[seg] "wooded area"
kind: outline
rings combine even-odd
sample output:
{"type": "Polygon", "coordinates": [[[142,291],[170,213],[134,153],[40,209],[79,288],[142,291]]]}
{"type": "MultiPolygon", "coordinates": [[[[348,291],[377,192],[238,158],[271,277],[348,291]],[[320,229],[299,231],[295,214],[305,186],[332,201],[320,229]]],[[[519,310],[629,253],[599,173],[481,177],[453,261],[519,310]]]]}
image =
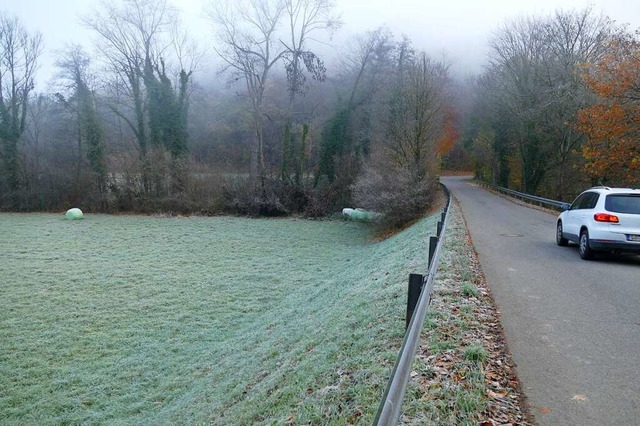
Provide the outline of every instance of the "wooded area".
{"type": "Polygon", "coordinates": [[[475,170],[477,176],[515,189],[567,200],[591,183],[637,186],[640,176],[640,37],[589,9],[507,21],[492,37],[489,62],[482,75],[463,82],[452,79],[449,62],[432,57],[385,29],[370,31],[335,49],[339,66],[329,69],[317,52],[316,38],[329,36],[342,26],[331,0],[253,0],[212,2],[207,13],[215,38],[215,52],[201,51],[190,39],[176,9],[163,0],[122,0],[103,4],[83,20],[98,40],[89,52],[74,44],[59,54],[54,90],[50,93],[35,92],[34,77],[43,43],[41,35],[28,33],[17,19],[6,13],[0,14],[0,157],[0,211],[59,211],[76,205],[89,211],[120,212],[322,216],[348,206],[368,208],[386,214],[388,226],[397,226],[422,214],[430,203],[440,168],[475,170]],[[216,55],[226,65],[216,77],[220,84],[207,86],[193,77],[206,55],[216,55]]]}
{"type": "Polygon", "coordinates": [[[603,184],[614,186],[638,187],[640,176],[638,172],[640,98],[637,91],[640,86],[640,70],[638,66],[638,35],[589,9],[576,12],[559,11],[549,16],[523,18],[507,23],[497,31],[491,40],[491,57],[486,71],[472,83],[473,98],[465,110],[463,145],[470,151],[479,177],[525,192],[562,200],[569,200],[590,185],[603,184]]]}

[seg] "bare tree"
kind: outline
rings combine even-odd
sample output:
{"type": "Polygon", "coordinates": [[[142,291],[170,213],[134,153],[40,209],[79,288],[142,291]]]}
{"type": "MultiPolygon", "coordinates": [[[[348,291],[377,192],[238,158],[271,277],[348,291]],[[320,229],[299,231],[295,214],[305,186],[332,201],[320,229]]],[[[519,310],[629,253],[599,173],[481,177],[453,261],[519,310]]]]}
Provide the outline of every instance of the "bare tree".
{"type": "Polygon", "coordinates": [[[568,157],[583,141],[583,136],[575,132],[571,124],[577,111],[588,101],[589,95],[580,78],[581,65],[596,59],[604,53],[606,42],[616,30],[612,23],[601,16],[596,16],[590,8],[579,12],[557,12],[551,16],[539,18],[523,18],[505,24],[491,39],[491,59],[484,81],[491,86],[485,86],[485,92],[492,100],[495,112],[492,125],[497,136],[514,141],[522,170],[520,178],[522,190],[535,193],[551,169],[558,169],[555,197],[563,197],[568,157]]]}
{"type": "Polygon", "coordinates": [[[281,43],[285,46],[287,51],[285,55],[288,86],[290,97],[290,110],[295,96],[304,94],[308,88],[308,82],[305,71],[309,73],[314,80],[324,80],[325,69],[322,60],[309,48],[308,43],[316,32],[327,31],[331,35],[342,25],[338,16],[333,13],[335,5],[332,0],[286,0],[286,7],[287,27],[289,34],[285,39],[281,39],[281,43]]]}
{"type": "Polygon", "coordinates": [[[591,8],[573,12],[557,11],[548,21],[545,26],[545,37],[550,47],[550,59],[543,64],[544,68],[541,77],[545,95],[550,100],[542,118],[541,128],[553,141],[553,166],[557,176],[552,185],[556,190],[553,196],[559,199],[564,199],[571,194],[567,194],[567,177],[571,172],[570,162],[578,160],[573,154],[585,142],[585,137],[570,124],[574,122],[577,111],[592,101],[592,95],[585,86],[581,77],[584,65],[597,62],[607,53],[609,41],[619,32],[619,28],[601,14],[595,14],[591,8]]]}
{"type": "Polygon", "coordinates": [[[284,56],[289,95],[289,101],[282,145],[281,179],[286,182],[291,181],[290,168],[295,170],[295,185],[301,185],[302,166],[305,149],[304,145],[307,132],[308,124],[303,124],[301,134],[297,135],[294,129],[293,105],[296,97],[305,95],[310,86],[307,76],[308,73],[314,81],[324,81],[326,69],[322,60],[309,48],[308,43],[315,33],[323,31],[332,35],[339,27],[341,23],[337,15],[333,12],[335,2],[328,0],[286,0],[286,12],[289,35],[286,40],[281,40],[287,51],[284,56]],[[295,143],[299,136],[300,144],[295,143]]]}
{"type": "Polygon", "coordinates": [[[87,158],[100,198],[104,200],[106,188],[106,178],[107,174],[104,150],[104,135],[101,122],[98,116],[94,90],[92,86],[95,78],[89,70],[90,58],[80,45],[72,45],[66,49],[56,63],[60,71],[59,76],[68,92],[66,95],[58,92],[56,95],[58,99],[75,117],[77,128],[77,155],[76,182],[79,183],[82,166],[87,158]]]}
{"type": "Polygon", "coordinates": [[[51,105],[53,101],[48,96],[41,94],[37,94],[32,96],[28,104],[27,119],[27,123],[23,137],[25,144],[24,164],[27,177],[26,184],[27,188],[37,186],[40,182],[40,178],[42,174],[42,161],[46,131],[51,126],[51,105]]]}
{"type": "Polygon", "coordinates": [[[434,176],[437,163],[437,141],[443,134],[448,103],[448,66],[444,63],[431,59],[423,53],[408,66],[406,72],[406,77],[401,79],[392,96],[387,124],[387,142],[386,146],[389,150],[392,161],[398,165],[406,168],[412,172],[417,182],[429,176],[434,176]]]}
{"type": "Polygon", "coordinates": [[[85,23],[99,35],[98,46],[101,53],[108,63],[115,79],[111,84],[125,94],[130,102],[112,106],[112,110],[129,126],[135,135],[142,159],[146,158],[149,141],[146,119],[146,96],[143,79],[145,65],[150,62],[156,63],[169,44],[162,36],[169,33],[176,18],[176,12],[168,6],[165,0],[122,0],[120,4],[103,1],[100,9],[85,18],[85,23]],[[129,113],[133,112],[133,119],[129,113]]]}
{"type": "MultiPolygon", "coordinates": [[[[446,63],[434,60],[423,53],[411,59],[398,61],[396,71],[396,83],[391,90],[387,106],[385,125],[386,129],[385,136],[386,142],[375,147],[372,156],[353,186],[354,199],[358,205],[384,214],[383,225],[389,227],[399,226],[424,214],[433,198],[433,186],[436,180],[436,170],[438,162],[438,142],[444,135],[450,96],[449,86],[448,67],[446,63]]],[[[401,48],[398,57],[403,55],[401,48]]]]}
{"type": "Polygon", "coordinates": [[[395,71],[392,59],[394,52],[398,47],[391,32],[383,27],[363,35],[357,36],[348,43],[340,63],[340,71],[342,75],[350,84],[348,90],[349,96],[347,105],[352,109],[371,100],[378,91],[386,85],[381,84],[385,77],[389,77],[395,71]]]}
{"type": "Polygon", "coordinates": [[[380,93],[388,88],[397,70],[394,55],[398,48],[391,33],[385,29],[381,28],[354,38],[348,45],[341,57],[340,68],[341,92],[348,94],[346,99],[339,98],[333,114],[326,126],[321,143],[319,164],[315,179],[315,185],[319,184],[321,178],[326,177],[330,184],[337,180],[345,180],[347,188],[357,174],[361,157],[367,156],[370,150],[372,128],[371,117],[380,93]],[[339,176],[344,172],[350,176],[339,176]]]}
{"type": "Polygon", "coordinates": [[[187,130],[188,96],[192,73],[199,55],[186,33],[180,30],[177,10],[169,6],[165,0],[123,0],[117,4],[104,2],[100,11],[84,20],[99,36],[99,49],[109,65],[113,77],[109,85],[113,90],[113,102],[110,107],[120,120],[124,121],[135,135],[142,163],[142,176],[144,191],[154,190],[157,196],[166,195],[167,191],[181,192],[184,188],[186,176],[187,130]],[[169,175],[160,170],[152,170],[156,166],[147,158],[150,147],[158,150],[157,155],[162,159],[167,151],[170,158],[169,175]]]}
{"type": "Polygon", "coordinates": [[[256,139],[255,167],[252,167],[254,173],[259,179],[262,195],[265,196],[266,167],[264,149],[265,142],[264,127],[264,102],[270,73],[289,50],[278,38],[278,29],[288,4],[286,0],[224,0],[213,2],[209,10],[209,15],[217,29],[217,37],[222,46],[216,51],[226,64],[225,69],[231,71],[232,78],[236,80],[244,80],[251,107],[256,139]]]}
{"type": "Polygon", "coordinates": [[[0,12],[0,139],[2,143],[2,156],[4,168],[4,180],[9,191],[13,193],[19,188],[18,159],[18,143],[22,134],[25,130],[28,107],[29,94],[34,88],[34,77],[37,66],[37,61],[42,49],[42,39],[40,34],[29,35],[16,18],[0,12]]]}

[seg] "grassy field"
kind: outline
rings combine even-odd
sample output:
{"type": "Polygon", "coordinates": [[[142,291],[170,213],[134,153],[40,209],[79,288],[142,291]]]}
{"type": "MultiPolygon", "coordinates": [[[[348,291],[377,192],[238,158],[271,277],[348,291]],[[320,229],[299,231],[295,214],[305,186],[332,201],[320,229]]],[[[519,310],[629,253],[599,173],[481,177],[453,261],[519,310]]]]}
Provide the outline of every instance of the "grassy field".
{"type": "Polygon", "coordinates": [[[87,215],[83,221],[64,221],[61,215],[29,214],[1,214],[0,221],[0,418],[3,424],[197,424],[323,424],[370,423],[396,357],[404,329],[406,283],[409,272],[425,273],[428,236],[434,233],[436,215],[387,240],[373,243],[365,225],[340,221],[270,220],[231,218],[177,218],[87,215]]]}

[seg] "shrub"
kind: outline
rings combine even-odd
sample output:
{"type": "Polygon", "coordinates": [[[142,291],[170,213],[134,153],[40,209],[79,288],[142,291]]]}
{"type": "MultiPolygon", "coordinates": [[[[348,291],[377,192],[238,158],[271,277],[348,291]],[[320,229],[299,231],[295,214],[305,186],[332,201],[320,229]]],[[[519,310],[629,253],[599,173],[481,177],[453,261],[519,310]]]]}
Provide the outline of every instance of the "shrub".
{"type": "Polygon", "coordinates": [[[366,166],[363,172],[352,187],[354,200],[359,207],[383,214],[380,224],[384,229],[390,229],[400,227],[424,215],[433,201],[435,178],[428,176],[421,176],[406,168],[387,164],[376,164],[366,166]]]}
{"type": "Polygon", "coordinates": [[[281,200],[279,192],[278,182],[267,178],[263,189],[260,183],[249,177],[234,177],[226,182],[224,186],[223,204],[223,208],[226,213],[254,216],[261,216],[272,217],[285,216],[290,213],[289,209],[285,206],[281,200]]]}

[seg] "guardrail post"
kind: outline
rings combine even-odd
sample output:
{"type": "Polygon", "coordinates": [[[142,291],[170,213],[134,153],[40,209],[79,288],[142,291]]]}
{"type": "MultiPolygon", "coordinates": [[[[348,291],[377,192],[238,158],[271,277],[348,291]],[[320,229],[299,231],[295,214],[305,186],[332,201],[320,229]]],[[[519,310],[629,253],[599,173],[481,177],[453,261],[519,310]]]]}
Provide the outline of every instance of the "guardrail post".
{"type": "Polygon", "coordinates": [[[435,252],[438,241],[438,237],[430,237],[429,248],[428,263],[429,267],[431,267],[432,259],[435,252]]]}
{"type": "Polygon", "coordinates": [[[410,274],[409,281],[408,294],[407,305],[406,320],[406,324],[405,328],[408,328],[410,322],[414,311],[421,293],[424,280],[423,275],[417,274],[410,274]]]}

